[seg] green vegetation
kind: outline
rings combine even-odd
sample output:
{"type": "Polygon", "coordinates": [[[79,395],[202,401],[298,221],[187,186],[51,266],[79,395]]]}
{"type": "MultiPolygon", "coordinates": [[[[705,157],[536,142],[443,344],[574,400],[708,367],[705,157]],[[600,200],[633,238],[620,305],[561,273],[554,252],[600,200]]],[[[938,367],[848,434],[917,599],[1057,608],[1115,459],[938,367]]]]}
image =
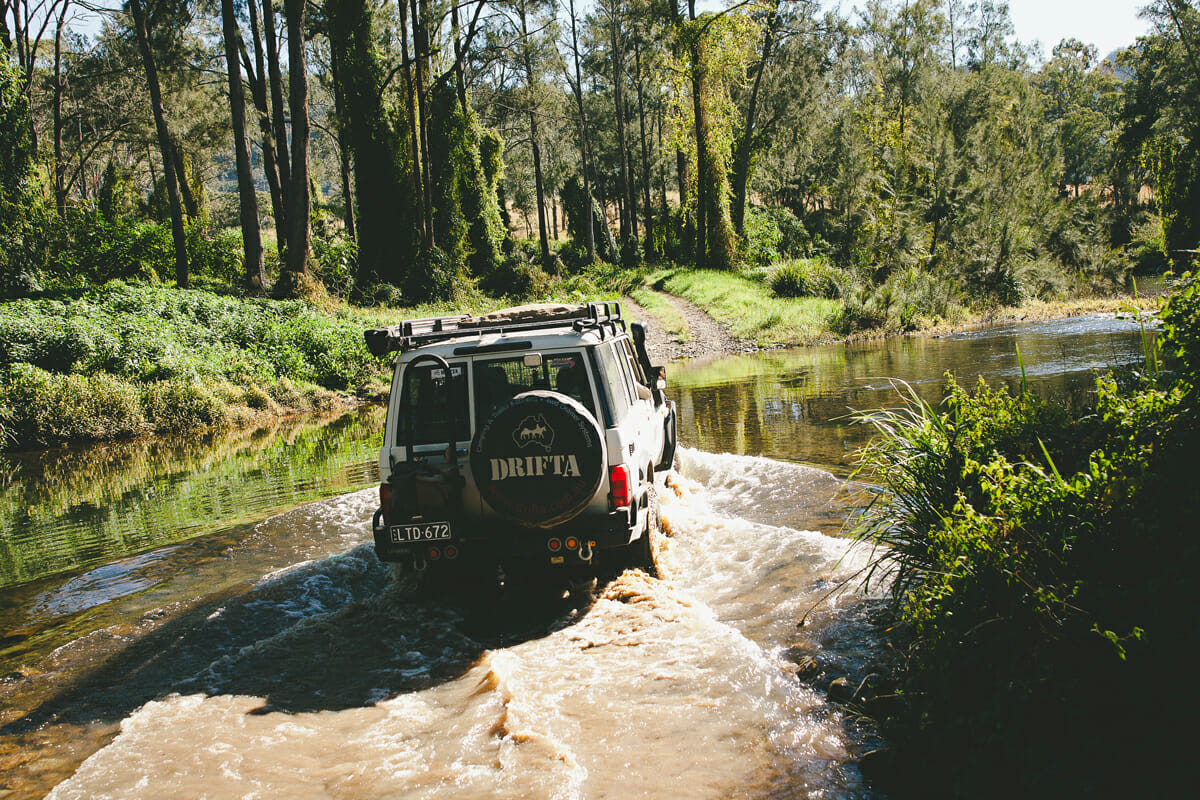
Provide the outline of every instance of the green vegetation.
{"type": "Polygon", "coordinates": [[[704,308],[734,336],[766,345],[810,343],[827,337],[829,320],[839,306],[835,301],[818,298],[787,299],[774,296],[769,288],[751,278],[725,271],[709,270],[674,270],[652,277],[654,287],[682,297],[704,308]]]}
{"type": "Polygon", "coordinates": [[[1007,797],[1024,796],[1163,795],[1185,770],[1179,733],[1193,720],[1194,706],[1179,700],[1190,693],[1190,623],[1200,552],[1195,523],[1200,510],[1200,477],[1193,465],[1200,442],[1200,281],[1187,275],[1163,311],[1163,346],[1171,371],[1160,371],[1159,358],[1151,348],[1142,373],[1098,379],[1094,407],[1072,409],[1024,391],[1014,395],[981,385],[971,392],[951,382],[944,403],[936,409],[914,398],[906,410],[867,415],[883,437],[863,452],[863,471],[888,491],[863,519],[858,535],[875,547],[868,583],[890,588],[903,657],[900,666],[901,710],[890,719],[897,764],[908,764],[907,788],[927,796],[1007,797]]]}
{"type": "Polygon", "coordinates": [[[368,354],[362,341],[362,328],[378,322],[377,317],[344,309],[324,312],[302,302],[249,299],[157,286],[130,286],[117,282],[92,290],[64,293],[40,299],[18,299],[0,303],[0,430],[9,445],[25,446],[121,437],[149,431],[159,432],[220,427],[263,412],[277,413],[325,407],[337,402],[335,393],[378,394],[384,385],[383,365],[368,354]]]}
{"type": "Polygon", "coordinates": [[[690,328],[687,321],[671,302],[660,293],[645,287],[641,287],[628,292],[632,299],[653,316],[668,334],[673,336],[680,341],[687,341],[690,337],[690,328]]]}

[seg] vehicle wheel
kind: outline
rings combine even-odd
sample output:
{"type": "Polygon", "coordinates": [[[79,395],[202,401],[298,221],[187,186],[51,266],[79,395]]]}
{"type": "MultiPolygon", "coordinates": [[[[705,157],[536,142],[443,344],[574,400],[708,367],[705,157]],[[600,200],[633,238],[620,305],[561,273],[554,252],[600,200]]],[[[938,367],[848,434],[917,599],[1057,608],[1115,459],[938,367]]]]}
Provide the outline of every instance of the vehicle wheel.
{"type": "Polygon", "coordinates": [[[548,391],[532,391],[521,394],[499,405],[479,427],[471,446],[470,467],[481,497],[499,516],[522,525],[539,528],[549,528],[574,518],[589,504],[602,484],[607,458],[603,433],[597,421],[583,405],[566,395],[548,391]]]}
{"type": "Polygon", "coordinates": [[[656,489],[652,486],[648,490],[647,527],[638,540],[628,545],[628,566],[642,570],[652,577],[659,577],[659,572],[652,540],[662,535],[659,520],[659,502],[656,489]]]}
{"type": "Polygon", "coordinates": [[[664,421],[664,443],[662,457],[659,463],[655,465],[656,469],[662,472],[674,467],[677,462],[677,417],[674,403],[668,400],[668,405],[670,412],[668,416],[664,421]]]}

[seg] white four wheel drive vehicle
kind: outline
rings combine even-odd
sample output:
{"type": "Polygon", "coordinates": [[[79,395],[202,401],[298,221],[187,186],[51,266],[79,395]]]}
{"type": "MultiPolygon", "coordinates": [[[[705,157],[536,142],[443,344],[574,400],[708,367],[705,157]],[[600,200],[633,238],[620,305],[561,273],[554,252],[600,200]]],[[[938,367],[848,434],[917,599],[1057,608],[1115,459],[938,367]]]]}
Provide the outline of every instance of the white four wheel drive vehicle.
{"type": "Polygon", "coordinates": [[[575,307],[545,304],[517,307],[486,315],[420,319],[365,332],[368,348],[377,355],[398,351],[380,460],[380,503],[372,524],[378,558],[421,570],[512,578],[555,570],[584,574],[633,566],[655,571],[650,532],[659,526],[655,480],[672,466],[676,444],[676,405],[664,397],[665,369],[651,365],[646,352],[644,327],[635,322],[627,330],[617,302],[575,307]]]}

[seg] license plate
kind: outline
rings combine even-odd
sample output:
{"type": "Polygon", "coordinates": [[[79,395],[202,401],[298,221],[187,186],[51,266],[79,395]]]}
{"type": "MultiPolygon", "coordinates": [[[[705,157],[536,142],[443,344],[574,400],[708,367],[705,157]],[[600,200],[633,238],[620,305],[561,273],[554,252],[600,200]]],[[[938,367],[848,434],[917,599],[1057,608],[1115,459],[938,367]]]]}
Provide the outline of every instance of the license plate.
{"type": "Polygon", "coordinates": [[[444,540],[448,540],[452,538],[451,528],[449,522],[433,522],[429,523],[405,525],[394,525],[390,527],[390,538],[393,543],[411,543],[444,540]]]}

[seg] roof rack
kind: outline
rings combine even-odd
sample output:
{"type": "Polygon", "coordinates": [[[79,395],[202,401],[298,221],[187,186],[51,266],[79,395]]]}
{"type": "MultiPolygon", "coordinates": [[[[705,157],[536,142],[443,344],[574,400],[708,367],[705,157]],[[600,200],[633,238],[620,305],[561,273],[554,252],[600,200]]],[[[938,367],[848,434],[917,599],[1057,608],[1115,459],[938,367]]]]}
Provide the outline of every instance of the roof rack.
{"type": "Polygon", "coordinates": [[[374,355],[379,356],[396,351],[404,352],[419,346],[456,338],[518,332],[529,332],[569,326],[578,333],[595,329],[601,337],[626,330],[619,303],[615,301],[589,302],[582,306],[569,306],[556,304],[536,304],[505,309],[476,317],[469,315],[424,318],[404,321],[397,325],[367,330],[364,335],[368,349],[374,355]]]}

